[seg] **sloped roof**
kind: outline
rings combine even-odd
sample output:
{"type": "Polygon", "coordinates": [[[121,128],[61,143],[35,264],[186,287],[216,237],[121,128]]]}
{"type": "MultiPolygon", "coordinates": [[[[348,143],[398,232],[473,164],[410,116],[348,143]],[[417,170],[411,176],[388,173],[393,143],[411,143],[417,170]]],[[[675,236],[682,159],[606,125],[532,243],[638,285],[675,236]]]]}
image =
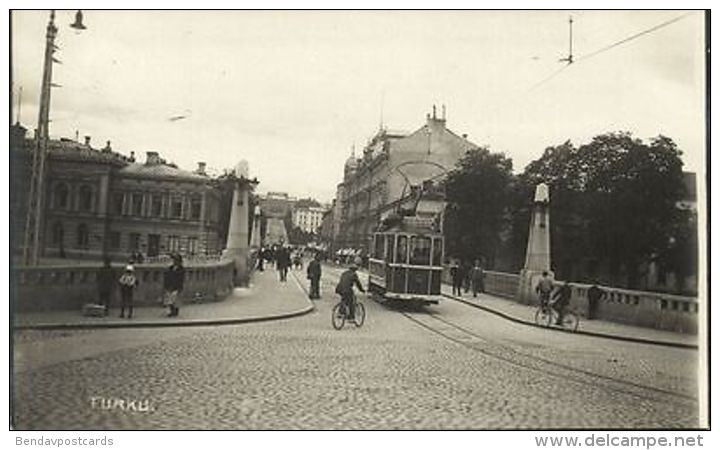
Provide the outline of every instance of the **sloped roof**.
{"type": "Polygon", "coordinates": [[[207,176],[172,167],[165,164],[152,164],[132,163],[120,170],[120,175],[128,175],[141,177],[182,179],[198,181],[203,181],[208,180],[207,176]]]}

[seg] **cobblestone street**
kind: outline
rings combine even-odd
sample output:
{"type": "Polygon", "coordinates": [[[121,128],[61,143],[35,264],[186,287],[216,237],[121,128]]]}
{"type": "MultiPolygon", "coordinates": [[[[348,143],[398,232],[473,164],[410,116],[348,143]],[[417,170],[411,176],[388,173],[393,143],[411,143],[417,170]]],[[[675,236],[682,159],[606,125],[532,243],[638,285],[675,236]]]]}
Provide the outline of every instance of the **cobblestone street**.
{"type": "MultiPolygon", "coordinates": [[[[360,296],[367,309],[367,320],[361,329],[350,324],[338,332],[331,327],[330,310],[337,300],[333,291],[340,269],[325,266],[321,294],[314,311],[301,317],[267,322],[207,327],[144,329],[106,329],[74,331],[16,331],[14,352],[41,356],[43,347],[54,352],[50,362],[14,365],[14,393],[15,425],[20,429],[496,429],[555,428],[686,428],[699,426],[696,381],[698,351],[615,341],[524,326],[450,300],[423,310],[397,311],[360,296]],[[82,346],[92,347],[92,352],[77,351],[82,346]]],[[[281,288],[274,270],[256,274],[267,288],[252,295],[297,302],[306,295],[295,282],[305,283],[303,272],[295,272],[281,288]]]]}

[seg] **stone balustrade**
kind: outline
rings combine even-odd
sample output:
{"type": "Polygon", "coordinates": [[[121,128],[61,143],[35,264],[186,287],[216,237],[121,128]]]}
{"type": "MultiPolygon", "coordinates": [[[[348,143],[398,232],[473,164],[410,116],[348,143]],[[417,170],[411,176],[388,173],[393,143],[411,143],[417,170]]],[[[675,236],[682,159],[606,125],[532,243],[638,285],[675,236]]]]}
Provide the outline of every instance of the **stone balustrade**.
{"type": "MultiPolygon", "coordinates": [[[[65,266],[17,267],[11,269],[11,295],[14,311],[23,312],[54,310],[78,310],[86,303],[98,303],[97,275],[100,264],[65,266]]],[[[206,302],[224,299],[233,289],[233,263],[229,261],[206,262],[201,264],[185,264],[185,283],[181,296],[185,302],[206,302]]],[[[164,274],[167,264],[142,263],[134,265],[139,284],[134,295],[134,305],[159,305],[162,299],[164,274]]],[[[112,305],[119,305],[120,301],[119,290],[116,286],[112,296],[112,305]]],[[[126,265],[113,265],[119,278],[126,265]]]]}
{"type": "MultiPolygon", "coordinates": [[[[593,309],[591,318],[632,325],[692,334],[697,334],[698,312],[698,302],[697,298],[655,292],[639,291],[599,286],[606,294],[593,309]]],[[[513,299],[517,298],[520,280],[520,275],[500,272],[485,271],[485,292],[492,295],[513,299]]],[[[569,306],[583,317],[589,318],[590,308],[587,292],[591,285],[579,283],[571,283],[572,294],[569,306]]],[[[444,272],[443,282],[452,284],[448,268],[444,272]]],[[[554,286],[558,287],[563,283],[556,281],[554,286]]]]}

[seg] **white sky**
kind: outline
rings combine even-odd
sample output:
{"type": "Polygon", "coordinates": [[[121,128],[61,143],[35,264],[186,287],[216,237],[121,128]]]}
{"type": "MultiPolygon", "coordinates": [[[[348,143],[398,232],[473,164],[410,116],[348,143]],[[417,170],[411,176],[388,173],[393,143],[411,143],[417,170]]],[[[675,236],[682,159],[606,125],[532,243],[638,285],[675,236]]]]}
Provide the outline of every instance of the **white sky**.
{"type": "MultiPolygon", "coordinates": [[[[74,11],[58,11],[60,65],[55,65],[53,81],[63,86],[53,90],[51,135],[69,137],[91,135],[97,148],[110,139],[115,150],[128,154],[132,150],[144,161],[145,151],[154,150],[185,169],[194,169],[198,160],[218,169],[233,167],[241,158],[249,161],[251,174],[260,180],[259,192],[279,191],[331,201],[353,142],[359,148],[378,128],[382,103],[387,127],[410,130],[420,127],[433,104],[447,104],[448,128],[513,159],[516,172],[541,155],[544,148],[570,139],[578,145],[604,132],[626,130],[643,139],[662,133],[674,139],[685,153],[686,170],[703,172],[705,155],[704,24],[702,12],[695,12],[673,24],[567,68],[556,77],[532,90],[532,86],[563,66],[557,59],[567,56],[568,15],[574,16],[574,52],[577,58],[684,13],[676,11],[594,11],[354,12],[300,11],[293,12],[209,11],[168,12],[85,11],[86,31],[79,33],[66,26],[74,20],[74,11]],[[187,119],[171,122],[170,116],[187,115],[187,119]]],[[[36,126],[45,31],[48,15],[44,10],[13,13],[12,48],[13,89],[23,88],[21,121],[31,129],[36,126]]]]}

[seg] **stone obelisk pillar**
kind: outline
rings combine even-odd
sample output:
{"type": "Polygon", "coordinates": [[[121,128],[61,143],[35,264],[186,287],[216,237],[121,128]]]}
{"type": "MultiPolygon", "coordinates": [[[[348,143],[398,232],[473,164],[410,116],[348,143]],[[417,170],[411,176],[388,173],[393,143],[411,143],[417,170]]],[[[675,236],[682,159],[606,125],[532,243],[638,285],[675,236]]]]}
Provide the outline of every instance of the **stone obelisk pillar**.
{"type": "Polygon", "coordinates": [[[536,188],[533,204],[533,212],[531,218],[525,264],[521,272],[518,298],[522,303],[534,304],[538,302],[535,288],[543,272],[548,272],[551,278],[555,278],[551,268],[550,228],[549,215],[549,209],[550,199],[548,186],[542,182],[536,188]]]}
{"type": "Polygon", "coordinates": [[[256,205],[254,209],[253,223],[253,227],[250,240],[250,247],[254,249],[259,249],[261,246],[261,229],[260,225],[261,220],[260,211],[260,206],[256,205]]]}
{"type": "Polygon", "coordinates": [[[229,259],[234,261],[234,285],[247,285],[249,274],[248,266],[249,246],[249,194],[257,181],[248,179],[248,165],[246,161],[241,161],[234,170],[235,181],[226,245],[222,255],[223,259],[229,259]]]}

